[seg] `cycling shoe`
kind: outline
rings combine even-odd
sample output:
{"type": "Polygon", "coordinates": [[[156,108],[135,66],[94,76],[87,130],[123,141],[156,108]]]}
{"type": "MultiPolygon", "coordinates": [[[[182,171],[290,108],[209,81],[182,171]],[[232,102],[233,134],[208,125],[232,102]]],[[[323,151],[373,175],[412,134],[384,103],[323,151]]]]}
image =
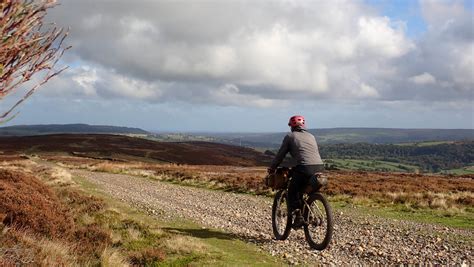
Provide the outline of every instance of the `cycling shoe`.
{"type": "Polygon", "coordinates": [[[301,211],[298,209],[293,212],[294,218],[294,220],[292,224],[292,228],[294,229],[298,229],[305,225],[304,224],[304,219],[302,215],[301,216],[301,211]]]}

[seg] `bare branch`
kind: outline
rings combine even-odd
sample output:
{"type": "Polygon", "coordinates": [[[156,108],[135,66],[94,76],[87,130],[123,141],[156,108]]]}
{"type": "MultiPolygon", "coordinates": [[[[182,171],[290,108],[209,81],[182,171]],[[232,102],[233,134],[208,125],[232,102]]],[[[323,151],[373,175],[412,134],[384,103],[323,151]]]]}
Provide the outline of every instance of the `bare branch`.
{"type": "Polygon", "coordinates": [[[48,10],[56,5],[56,1],[52,0],[3,0],[0,4],[0,30],[1,34],[0,41],[0,100],[7,95],[20,88],[21,85],[31,80],[33,76],[42,76],[36,84],[14,105],[0,117],[3,120],[19,105],[35,92],[39,87],[66,69],[67,67],[57,70],[55,67],[59,60],[70,47],[65,48],[63,43],[69,32],[61,28],[57,28],[55,24],[44,24],[43,22],[48,10]]]}

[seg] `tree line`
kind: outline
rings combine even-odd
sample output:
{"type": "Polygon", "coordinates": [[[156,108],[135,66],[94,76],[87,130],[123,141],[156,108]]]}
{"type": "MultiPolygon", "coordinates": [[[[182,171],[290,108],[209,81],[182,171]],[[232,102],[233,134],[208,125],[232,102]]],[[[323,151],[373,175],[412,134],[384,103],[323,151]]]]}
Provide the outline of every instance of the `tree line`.
{"type": "Polygon", "coordinates": [[[378,160],[415,165],[419,166],[422,170],[429,172],[436,172],[444,170],[459,168],[472,164],[474,161],[474,141],[468,141],[464,142],[448,143],[427,146],[409,145],[379,144],[358,143],[354,144],[328,144],[320,146],[320,152],[322,157],[326,159],[351,159],[378,160]]]}

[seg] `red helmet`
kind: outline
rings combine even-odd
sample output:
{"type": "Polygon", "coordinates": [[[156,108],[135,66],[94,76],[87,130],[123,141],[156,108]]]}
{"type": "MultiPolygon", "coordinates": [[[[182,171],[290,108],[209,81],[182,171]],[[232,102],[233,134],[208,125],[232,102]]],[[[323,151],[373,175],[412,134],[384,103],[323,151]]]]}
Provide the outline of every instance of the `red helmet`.
{"type": "Polygon", "coordinates": [[[288,125],[289,126],[293,128],[294,127],[299,127],[297,126],[305,127],[305,118],[303,116],[299,115],[294,115],[296,116],[292,116],[289,120],[288,125]]]}

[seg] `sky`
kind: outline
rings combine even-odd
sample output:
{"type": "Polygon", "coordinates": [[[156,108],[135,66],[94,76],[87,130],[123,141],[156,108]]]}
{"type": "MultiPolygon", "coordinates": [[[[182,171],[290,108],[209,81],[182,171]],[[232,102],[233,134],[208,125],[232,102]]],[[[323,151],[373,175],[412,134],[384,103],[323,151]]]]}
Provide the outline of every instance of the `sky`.
{"type": "MultiPolygon", "coordinates": [[[[59,66],[69,65],[69,69],[45,85],[18,109],[18,116],[4,125],[32,124],[81,123],[138,127],[155,131],[204,132],[259,132],[286,131],[288,117],[297,114],[305,115],[308,128],[357,127],[411,128],[474,128],[474,1],[426,0],[371,0],[361,1],[317,0],[297,1],[293,0],[255,1],[232,0],[190,1],[64,0],[48,13],[47,20],[71,29],[66,43],[71,46],[59,66]]],[[[0,108],[5,109],[22,95],[20,91],[2,100],[0,108]]]]}

